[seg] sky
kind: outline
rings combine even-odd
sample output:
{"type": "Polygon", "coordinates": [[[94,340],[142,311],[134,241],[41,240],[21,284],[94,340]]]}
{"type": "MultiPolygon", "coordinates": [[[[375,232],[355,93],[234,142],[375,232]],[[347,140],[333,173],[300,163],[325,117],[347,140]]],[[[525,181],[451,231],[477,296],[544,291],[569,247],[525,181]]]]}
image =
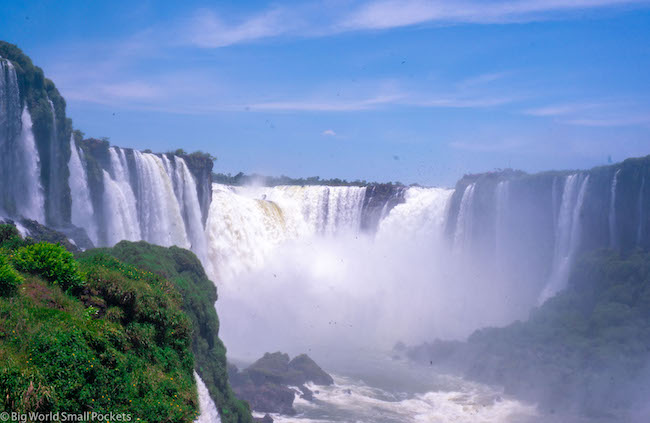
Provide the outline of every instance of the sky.
{"type": "Polygon", "coordinates": [[[512,167],[530,172],[554,169],[583,169],[650,153],[650,0],[409,0],[245,1],[124,1],[96,2],[4,0],[0,12],[0,39],[16,44],[53,80],[67,101],[67,112],[75,128],[92,137],[108,137],[113,145],[164,152],[182,148],[188,151],[202,150],[216,156],[215,172],[332,177],[450,186],[464,174],[512,167]]]}

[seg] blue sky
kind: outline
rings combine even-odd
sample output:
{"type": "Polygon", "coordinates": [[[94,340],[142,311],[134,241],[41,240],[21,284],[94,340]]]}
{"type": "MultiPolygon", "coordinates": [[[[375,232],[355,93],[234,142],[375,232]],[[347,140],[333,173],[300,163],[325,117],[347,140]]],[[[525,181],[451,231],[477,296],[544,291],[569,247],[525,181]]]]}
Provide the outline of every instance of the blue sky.
{"type": "Polygon", "coordinates": [[[68,113],[75,127],[94,137],[108,136],[115,145],[163,151],[179,148],[207,151],[219,158],[214,169],[223,172],[256,172],[275,175],[335,177],[451,186],[461,174],[510,167],[531,171],[584,168],[650,153],[650,0],[483,0],[437,1],[331,0],[299,2],[112,1],[108,2],[5,1],[0,12],[0,38],[17,44],[53,79],[68,102],[68,113]]]}

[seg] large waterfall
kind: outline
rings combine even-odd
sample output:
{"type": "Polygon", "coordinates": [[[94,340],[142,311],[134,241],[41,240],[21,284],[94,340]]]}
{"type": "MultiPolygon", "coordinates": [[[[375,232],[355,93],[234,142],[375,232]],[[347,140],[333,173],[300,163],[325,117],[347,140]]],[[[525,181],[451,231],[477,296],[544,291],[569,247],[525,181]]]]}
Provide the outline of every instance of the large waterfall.
{"type": "Polygon", "coordinates": [[[0,214],[9,215],[21,215],[28,218],[44,222],[44,196],[40,181],[40,161],[32,130],[32,120],[26,106],[21,106],[18,83],[14,66],[8,61],[0,58],[0,155],[1,159],[0,174],[0,214]]]}
{"type": "MultiPolygon", "coordinates": [[[[526,316],[529,310],[566,287],[573,263],[582,251],[608,247],[622,250],[650,247],[650,197],[645,182],[650,165],[648,157],[581,172],[549,172],[533,175],[512,171],[463,176],[454,189],[407,187],[381,183],[367,186],[319,186],[235,187],[211,183],[212,160],[205,165],[198,156],[172,153],[158,154],[110,146],[104,141],[91,139],[75,142],[65,121],[60,97],[53,90],[42,96],[33,132],[30,103],[22,99],[15,65],[0,58],[0,213],[12,219],[30,218],[65,230],[72,225],[83,228],[96,246],[110,246],[122,240],[142,240],[161,245],[189,248],[198,255],[210,277],[221,287],[224,319],[249,318],[250,325],[227,325],[226,337],[235,338],[228,330],[250,331],[270,341],[283,338],[268,327],[266,332],[259,330],[276,319],[298,321],[304,328],[286,336],[322,339],[349,339],[351,343],[389,343],[381,327],[389,327],[409,338],[462,337],[479,325],[502,324],[526,316]],[[294,300],[287,302],[286,293],[291,292],[294,300]],[[68,168],[58,166],[65,157],[68,168]],[[372,326],[378,330],[355,330],[372,326]],[[260,292],[253,300],[249,292],[260,292]]],[[[240,339],[252,339],[242,332],[240,339]]]]}
{"type": "Polygon", "coordinates": [[[566,177],[562,197],[556,229],[554,253],[551,274],[548,282],[540,296],[541,303],[565,287],[576,250],[579,245],[582,225],[580,216],[589,179],[589,175],[574,174],[566,177]]]}
{"type": "Polygon", "coordinates": [[[75,143],[73,136],[70,139],[70,147],[71,153],[68,165],[70,174],[69,179],[72,205],[71,212],[71,222],[75,225],[86,229],[86,231],[93,243],[97,244],[98,240],[97,235],[97,227],[94,218],[95,213],[90,194],[86,169],[82,161],[80,152],[75,143]]]}

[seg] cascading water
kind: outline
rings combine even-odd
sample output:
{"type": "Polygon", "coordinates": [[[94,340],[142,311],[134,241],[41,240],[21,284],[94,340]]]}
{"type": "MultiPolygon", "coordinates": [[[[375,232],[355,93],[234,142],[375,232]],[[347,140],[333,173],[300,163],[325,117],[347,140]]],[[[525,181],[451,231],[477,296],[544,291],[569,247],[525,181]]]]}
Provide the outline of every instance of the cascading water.
{"type": "Polygon", "coordinates": [[[473,199],[476,186],[473,182],[465,188],[461,200],[454,236],[453,248],[457,251],[461,251],[465,246],[471,242],[473,218],[473,199]]]}
{"type": "MultiPolygon", "coordinates": [[[[187,236],[191,244],[191,248],[203,263],[207,263],[207,241],[202,221],[202,217],[196,182],[184,160],[180,157],[174,156],[175,168],[169,167],[168,174],[174,184],[174,189],[181,211],[185,225],[187,236]]],[[[166,165],[166,169],[171,164],[165,155],[163,155],[166,165]]]]}
{"type": "Polygon", "coordinates": [[[181,215],[180,207],[175,195],[173,185],[165,169],[162,159],[154,154],[133,151],[138,184],[137,193],[138,215],[142,237],[145,241],[164,246],[175,245],[184,248],[189,248],[190,244],[185,231],[185,224],[181,215]]]}
{"type": "Polygon", "coordinates": [[[0,211],[5,214],[22,216],[41,222],[45,222],[44,211],[44,196],[40,181],[40,161],[32,130],[32,120],[26,106],[21,108],[19,88],[15,70],[11,62],[0,58],[0,177],[2,182],[0,186],[0,211]]]}
{"type": "Polygon", "coordinates": [[[95,221],[94,209],[91,200],[86,169],[81,159],[80,153],[72,136],[70,142],[71,156],[68,164],[69,168],[69,181],[72,205],[71,210],[71,222],[75,225],[86,229],[88,235],[94,244],[97,244],[97,229],[95,221]]]}
{"type": "Polygon", "coordinates": [[[130,184],[130,178],[124,152],[114,147],[109,149],[111,169],[112,176],[105,170],[103,170],[104,198],[104,202],[106,234],[106,241],[107,245],[113,245],[122,240],[138,241],[142,239],[140,229],[136,205],[136,199],[130,184]]]}
{"type": "Polygon", "coordinates": [[[558,217],[555,239],[555,245],[551,273],[546,286],[539,297],[540,304],[564,288],[567,283],[572,262],[581,237],[581,220],[580,216],[589,179],[589,175],[573,174],[566,177],[558,217]]]}
{"type": "Polygon", "coordinates": [[[376,237],[378,241],[389,242],[394,239],[402,237],[407,239],[415,236],[428,242],[442,242],[442,232],[445,226],[447,217],[449,200],[454,190],[434,188],[434,189],[413,187],[408,189],[405,194],[405,202],[394,207],[384,219],[380,221],[376,237]]]}
{"type": "Polygon", "coordinates": [[[616,208],[616,192],[618,177],[621,169],[617,169],[614,174],[612,181],[610,192],[610,203],[608,219],[609,226],[610,248],[616,249],[618,236],[617,235],[616,208]]]}
{"type": "Polygon", "coordinates": [[[196,381],[199,401],[200,414],[195,423],[221,423],[221,421],[214,401],[210,395],[207,387],[197,372],[194,370],[194,377],[196,381]]]}
{"type": "Polygon", "coordinates": [[[361,214],[365,191],[365,187],[283,186],[269,188],[235,187],[213,184],[213,198],[206,227],[208,238],[209,260],[210,266],[220,269],[218,275],[212,276],[219,281],[229,281],[242,271],[260,266],[278,244],[289,240],[304,239],[319,235],[333,236],[345,233],[358,233],[361,222],[361,214]]]}
{"type": "Polygon", "coordinates": [[[332,235],[346,231],[358,232],[360,228],[362,208],[366,189],[365,187],[343,187],[309,186],[305,187],[295,186],[281,186],[263,190],[266,199],[282,204],[293,202],[299,203],[307,226],[312,233],[332,235]]]}

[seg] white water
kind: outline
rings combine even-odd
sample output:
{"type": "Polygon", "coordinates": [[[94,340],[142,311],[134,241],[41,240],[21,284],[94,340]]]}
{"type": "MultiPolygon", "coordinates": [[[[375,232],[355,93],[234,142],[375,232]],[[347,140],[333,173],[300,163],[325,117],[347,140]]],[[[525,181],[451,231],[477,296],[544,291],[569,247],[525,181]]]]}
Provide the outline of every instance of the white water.
{"type": "Polygon", "coordinates": [[[171,164],[166,155],[162,155],[169,178],[173,181],[176,198],[180,208],[191,249],[204,264],[208,261],[208,249],[206,235],[203,227],[202,218],[196,183],[191,173],[184,160],[180,157],[175,156],[175,169],[171,164]]]}
{"type": "Polygon", "coordinates": [[[33,134],[31,117],[26,107],[21,108],[18,83],[15,68],[11,62],[1,59],[0,64],[0,153],[2,160],[0,171],[0,210],[6,214],[15,214],[43,222],[45,219],[43,190],[40,181],[40,161],[33,134]]]}
{"type": "Polygon", "coordinates": [[[546,286],[539,297],[540,304],[561,290],[566,286],[574,256],[579,245],[581,234],[581,212],[586,190],[588,185],[589,177],[581,174],[573,174],[566,177],[557,221],[552,269],[546,286]]]}
{"type": "Polygon", "coordinates": [[[138,184],[137,195],[138,213],[142,237],[145,241],[164,246],[175,245],[184,248],[189,248],[190,244],[185,231],[184,222],[182,218],[179,205],[176,199],[172,183],[165,169],[161,158],[153,154],[136,151],[134,153],[138,184]]]}
{"type": "Polygon", "coordinates": [[[616,249],[618,242],[616,215],[616,192],[618,176],[620,172],[619,168],[614,174],[612,181],[610,192],[610,203],[608,220],[609,226],[610,244],[610,248],[616,249]]]}
{"type": "Polygon", "coordinates": [[[332,386],[320,386],[308,385],[310,389],[319,390],[314,404],[300,399],[295,403],[299,415],[295,417],[273,415],[274,421],[280,423],[323,423],[347,421],[374,423],[384,422],[389,423],[419,422],[426,423],[469,422],[495,423],[518,422],[526,421],[537,415],[536,408],[510,399],[502,399],[496,394],[491,395],[471,390],[467,392],[453,391],[434,391],[407,396],[404,400],[389,392],[362,384],[349,378],[336,377],[336,384],[332,386]]]}
{"type": "Polygon", "coordinates": [[[122,240],[136,241],[142,239],[140,229],[140,225],[137,212],[135,196],[131,187],[129,173],[124,152],[114,147],[109,149],[112,177],[107,171],[103,170],[104,196],[104,214],[107,239],[107,244],[111,246],[122,240]]]}
{"type": "MultiPolygon", "coordinates": [[[[277,199],[278,203],[251,198],[251,190],[215,185],[213,203],[208,221],[210,259],[219,272],[220,299],[217,307],[223,323],[221,335],[232,354],[241,357],[257,358],[262,352],[281,350],[294,353],[327,348],[332,345],[350,349],[389,349],[398,340],[415,343],[434,338],[463,338],[479,326],[505,324],[513,320],[513,296],[503,295],[505,285],[486,274],[476,275],[473,268],[464,264],[450,253],[444,231],[449,200],[453,191],[442,189],[409,188],[405,195],[406,202],[396,206],[380,224],[376,236],[359,233],[345,223],[336,236],[315,233],[312,216],[296,198],[311,201],[316,196],[303,193],[299,196],[281,197],[285,189],[269,189],[253,192],[277,199]]],[[[472,256],[464,256],[470,263],[472,256]]]]}
{"type": "Polygon", "coordinates": [[[32,119],[25,106],[21,116],[22,127],[20,137],[19,146],[16,152],[19,156],[20,169],[16,171],[21,178],[17,181],[16,192],[16,201],[18,213],[30,219],[45,223],[44,194],[40,179],[40,161],[32,129],[32,119]]]}
{"type": "Polygon", "coordinates": [[[212,275],[213,279],[226,283],[232,282],[236,276],[245,271],[259,268],[279,245],[290,240],[307,239],[320,235],[334,236],[344,234],[358,234],[365,188],[351,187],[330,187],[312,186],[308,187],[284,186],[271,188],[233,187],[213,183],[213,197],[206,227],[208,242],[208,253],[210,266],[219,269],[217,274],[212,275]]]}
{"type": "Polygon", "coordinates": [[[211,397],[205,384],[198,373],[194,370],[194,375],[196,382],[199,401],[200,414],[195,423],[221,423],[221,421],[214,401],[211,397]]]}
{"type": "Polygon", "coordinates": [[[463,247],[471,242],[472,229],[473,225],[473,201],[475,189],[475,182],[466,187],[463,193],[458,214],[454,236],[454,242],[453,247],[455,251],[459,251],[463,250],[463,247]]]}
{"type": "Polygon", "coordinates": [[[72,136],[70,137],[70,145],[71,155],[68,164],[70,174],[69,179],[69,184],[72,202],[71,209],[71,222],[75,225],[86,229],[87,234],[96,246],[98,240],[97,235],[97,229],[95,221],[94,210],[91,199],[86,169],[81,159],[79,151],[72,136]]]}
{"type": "MultiPolygon", "coordinates": [[[[314,392],[314,401],[307,401],[296,395],[294,405],[298,415],[292,417],[272,414],[275,421],[281,423],[333,423],[337,422],[374,423],[444,423],[451,422],[474,423],[527,423],[539,421],[536,407],[509,398],[499,390],[483,385],[469,382],[457,377],[441,375],[438,371],[399,360],[391,360],[384,356],[357,356],[347,358],[351,368],[341,370],[348,376],[340,376],[337,371],[332,373],[335,383],[330,386],[322,386],[309,383],[307,387],[314,392]]],[[[318,357],[318,361],[328,362],[327,358],[318,357]]],[[[256,413],[260,418],[263,413],[256,413]]]]}

